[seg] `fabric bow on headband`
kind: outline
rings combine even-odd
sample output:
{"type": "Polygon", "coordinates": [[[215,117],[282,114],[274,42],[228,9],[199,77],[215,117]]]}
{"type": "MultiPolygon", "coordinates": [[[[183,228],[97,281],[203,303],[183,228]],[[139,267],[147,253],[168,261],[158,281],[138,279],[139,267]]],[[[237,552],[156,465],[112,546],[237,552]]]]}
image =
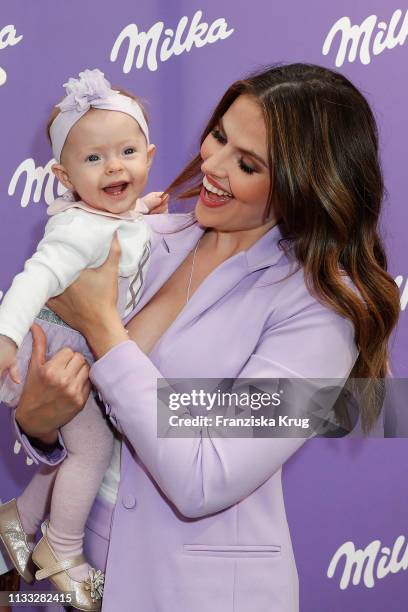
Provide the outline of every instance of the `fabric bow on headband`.
{"type": "Polygon", "coordinates": [[[62,112],[67,111],[74,110],[86,112],[91,107],[91,103],[106,99],[114,93],[119,93],[112,90],[109,82],[104,78],[104,74],[98,69],[90,70],[88,69],[79,73],[79,79],[69,78],[68,82],[63,84],[67,94],[63,101],[57,105],[62,112]]]}
{"type": "Polygon", "coordinates": [[[91,107],[104,110],[112,110],[126,113],[135,119],[139,125],[146,138],[147,144],[149,144],[149,136],[148,127],[141,108],[135,100],[111,89],[110,83],[104,78],[104,74],[98,69],[91,70],[87,69],[79,73],[79,79],[71,78],[64,85],[67,95],[57,106],[61,111],[50,125],[50,135],[54,157],[59,163],[62,150],[69,132],[73,126],[91,107]]]}

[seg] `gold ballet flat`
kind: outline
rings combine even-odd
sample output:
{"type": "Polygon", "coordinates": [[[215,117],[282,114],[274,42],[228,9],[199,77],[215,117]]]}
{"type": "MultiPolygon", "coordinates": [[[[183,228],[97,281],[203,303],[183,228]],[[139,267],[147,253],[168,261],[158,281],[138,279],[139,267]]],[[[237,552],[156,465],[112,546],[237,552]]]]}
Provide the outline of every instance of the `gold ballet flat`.
{"type": "Polygon", "coordinates": [[[14,499],[6,503],[0,505],[0,537],[9,556],[16,570],[25,581],[30,584],[34,582],[34,573],[35,569],[31,559],[32,552],[28,543],[34,544],[34,536],[27,535],[23,529],[18,510],[16,500],[14,499]]]}
{"type": "Polygon", "coordinates": [[[36,579],[40,580],[48,578],[59,593],[68,594],[72,596],[72,601],[67,602],[80,611],[98,612],[101,608],[104,580],[104,575],[100,570],[90,569],[88,578],[81,582],[73,580],[66,571],[72,568],[87,562],[83,555],[78,555],[72,558],[60,561],[56,556],[47,537],[47,521],[41,526],[43,536],[37,544],[32,554],[32,559],[34,563],[39,569],[35,574],[36,579]]]}

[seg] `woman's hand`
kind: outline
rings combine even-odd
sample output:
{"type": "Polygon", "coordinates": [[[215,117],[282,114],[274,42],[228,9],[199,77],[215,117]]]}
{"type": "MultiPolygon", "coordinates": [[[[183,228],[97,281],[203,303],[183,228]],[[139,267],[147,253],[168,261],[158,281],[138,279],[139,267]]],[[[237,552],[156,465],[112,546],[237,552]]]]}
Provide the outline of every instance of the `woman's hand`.
{"type": "Polygon", "coordinates": [[[115,233],[107,260],[99,268],[84,270],[76,281],[59,296],[48,301],[47,305],[71,327],[79,331],[87,340],[96,357],[99,358],[115,345],[128,339],[127,333],[123,326],[120,316],[117,310],[118,284],[118,270],[121,251],[119,241],[115,233]]]}
{"type": "Polygon", "coordinates": [[[73,352],[70,348],[64,348],[57,352],[50,360],[46,361],[46,337],[41,327],[35,324],[31,328],[33,341],[32,350],[32,355],[25,383],[19,404],[16,410],[16,418],[17,422],[26,434],[47,444],[54,443],[58,437],[58,429],[74,418],[83,407],[91,390],[91,385],[88,378],[89,366],[82,354],[73,352]]]}

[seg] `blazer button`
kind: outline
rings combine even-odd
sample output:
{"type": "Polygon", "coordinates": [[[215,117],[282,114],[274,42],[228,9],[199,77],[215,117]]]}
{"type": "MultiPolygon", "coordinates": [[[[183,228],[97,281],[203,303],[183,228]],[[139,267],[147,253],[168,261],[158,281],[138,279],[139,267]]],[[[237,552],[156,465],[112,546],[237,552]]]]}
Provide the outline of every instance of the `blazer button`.
{"type": "Polygon", "coordinates": [[[134,496],[130,494],[127,494],[122,497],[122,503],[125,508],[130,509],[134,508],[136,505],[136,500],[134,496]]]}

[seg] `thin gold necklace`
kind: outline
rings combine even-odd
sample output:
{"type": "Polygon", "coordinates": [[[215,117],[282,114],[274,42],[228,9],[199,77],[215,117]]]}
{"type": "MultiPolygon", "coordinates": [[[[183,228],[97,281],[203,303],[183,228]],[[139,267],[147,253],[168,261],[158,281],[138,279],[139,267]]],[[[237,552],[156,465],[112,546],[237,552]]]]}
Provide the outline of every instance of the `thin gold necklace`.
{"type": "MultiPolygon", "coordinates": [[[[196,257],[198,249],[202,236],[201,236],[198,241],[195,247],[193,254],[193,258],[190,273],[187,289],[186,301],[185,303],[186,305],[190,298],[190,293],[193,276],[194,269],[196,257]]],[[[271,229],[276,226],[279,222],[279,220],[270,228],[268,229],[271,229]]]]}
{"type": "Polygon", "coordinates": [[[202,235],[198,241],[195,247],[193,254],[193,258],[190,273],[189,280],[187,288],[186,305],[190,298],[190,293],[193,275],[196,257],[196,256],[201,239],[202,235]]]}

